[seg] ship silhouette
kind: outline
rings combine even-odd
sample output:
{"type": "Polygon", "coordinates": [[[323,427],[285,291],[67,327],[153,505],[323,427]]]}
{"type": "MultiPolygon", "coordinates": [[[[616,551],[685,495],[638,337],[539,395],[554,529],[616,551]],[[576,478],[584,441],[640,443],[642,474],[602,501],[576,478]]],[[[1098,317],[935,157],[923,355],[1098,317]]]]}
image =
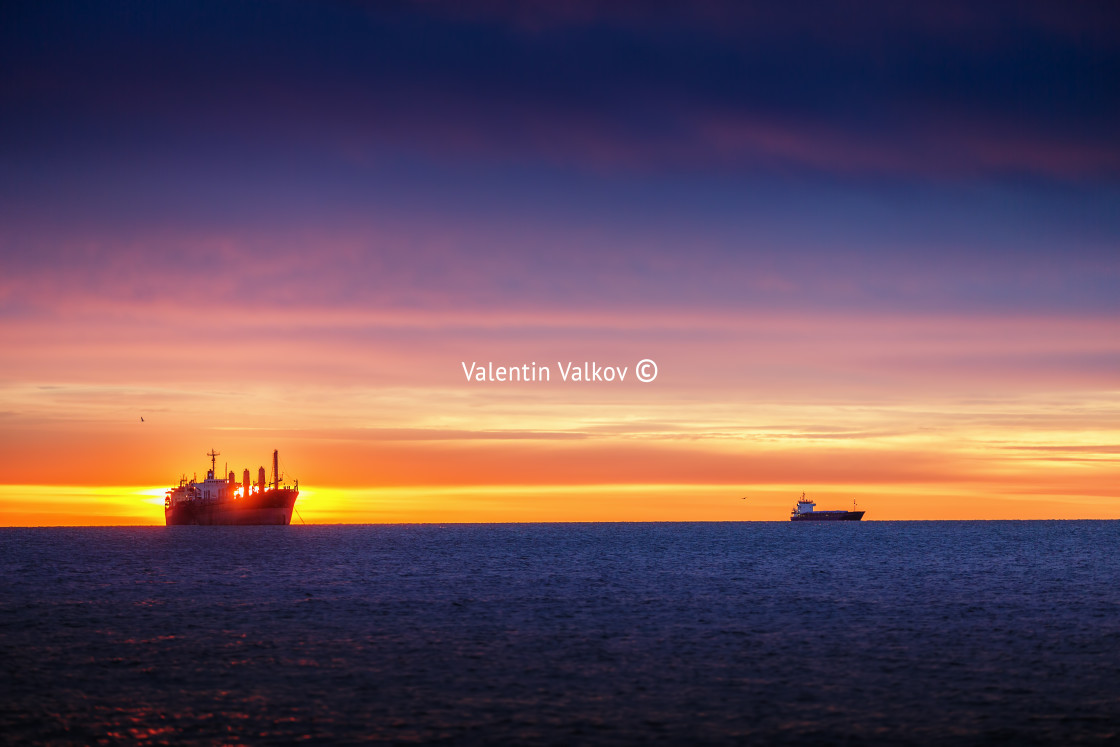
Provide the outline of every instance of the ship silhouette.
{"type": "Polygon", "coordinates": [[[204,481],[188,480],[185,476],[180,479],[178,486],[167,491],[165,502],[165,525],[288,525],[299,493],[298,480],[291,486],[281,484],[277,449],[273,451],[272,479],[266,484],[264,466],[259,467],[257,482],[250,484],[250,470],[244,469],[242,483],[237,483],[234,471],[230,471],[227,478],[219,478],[216,473],[216,457],[220,454],[213,449],[207,453],[212,463],[204,481]]]}

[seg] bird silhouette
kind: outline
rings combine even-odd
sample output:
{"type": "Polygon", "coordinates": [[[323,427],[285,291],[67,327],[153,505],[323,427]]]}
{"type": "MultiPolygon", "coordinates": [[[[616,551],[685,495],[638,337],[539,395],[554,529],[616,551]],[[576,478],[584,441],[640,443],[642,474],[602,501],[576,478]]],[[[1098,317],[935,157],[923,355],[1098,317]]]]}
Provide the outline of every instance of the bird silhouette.
{"type": "Polygon", "coordinates": [[[140,420],[140,422],[145,422],[143,417],[141,415],[140,420]]]}

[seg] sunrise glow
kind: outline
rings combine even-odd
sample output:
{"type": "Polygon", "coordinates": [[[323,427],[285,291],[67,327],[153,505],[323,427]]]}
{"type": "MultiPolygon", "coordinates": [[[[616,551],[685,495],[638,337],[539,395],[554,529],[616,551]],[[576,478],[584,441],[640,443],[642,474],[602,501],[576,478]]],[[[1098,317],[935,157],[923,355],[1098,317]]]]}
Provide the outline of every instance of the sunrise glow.
{"type": "Polygon", "coordinates": [[[0,189],[0,525],[162,523],[161,491],[206,470],[211,447],[230,470],[257,469],[279,448],[284,474],[301,482],[300,522],[426,522],[782,520],[802,490],[829,506],[862,505],[869,519],[1120,518],[1120,200],[1120,155],[1106,102],[1114,93],[1055,100],[1051,80],[1093,80],[1098,24],[1025,17],[1022,49],[977,23],[969,45],[956,44],[959,19],[929,5],[908,18],[874,19],[884,48],[864,60],[863,26],[838,16],[824,33],[780,12],[766,22],[730,14],[736,37],[700,10],[647,17],[636,8],[564,13],[541,7],[511,20],[475,3],[453,10],[437,3],[411,22],[346,6],[292,11],[293,45],[247,18],[237,34],[192,27],[193,53],[155,15],[86,22],[29,13],[24,33],[6,43],[13,61],[3,100],[0,189]],[[906,48],[946,62],[952,86],[924,73],[902,88],[893,76],[906,48]],[[546,381],[477,380],[473,365],[551,369],[546,381]],[[629,375],[603,382],[561,379],[562,367],[625,366],[629,375]],[[615,32],[645,64],[640,74],[617,60],[615,32]],[[1036,37],[1055,50],[1044,75],[1034,70],[1036,37]],[[486,40],[460,46],[410,44],[411,36],[486,40]],[[657,379],[639,382],[636,365],[656,360],[657,379]],[[253,50],[283,48],[264,69],[253,50]],[[35,46],[37,23],[56,41],[35,46]]]}

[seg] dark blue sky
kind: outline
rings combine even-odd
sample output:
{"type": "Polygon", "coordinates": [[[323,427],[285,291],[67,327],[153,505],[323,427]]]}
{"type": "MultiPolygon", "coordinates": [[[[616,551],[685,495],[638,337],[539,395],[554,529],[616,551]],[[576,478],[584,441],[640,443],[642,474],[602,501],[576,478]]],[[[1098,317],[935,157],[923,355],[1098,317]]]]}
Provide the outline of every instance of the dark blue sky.
{"type": "Polygon", "coordinates": [[[492,305],[644,303],[654,293],[664,304],[917,310],[991,309],[1020,312],[1098,312],[1120,310],[1120,10],[1115,3],[581,3],[252,3],[8,3],[0,13],[0,182],[3,261],[14,277],[41,278],[62,263],[77,265],[95,290],[122,266],[140,267],[136,277],[183,270],[182,255],[220,235],[241,247],[226,262],[249,273],[266,256],[322,252],[324,270],[314,278],[322,297],[369,303],[391,291],[401,297],[435,265],[476,278],[443,291],[492,305]],[[329,270],[339,235],[360,246],[352,264],[370,273],[358,290],[329,270]]]}

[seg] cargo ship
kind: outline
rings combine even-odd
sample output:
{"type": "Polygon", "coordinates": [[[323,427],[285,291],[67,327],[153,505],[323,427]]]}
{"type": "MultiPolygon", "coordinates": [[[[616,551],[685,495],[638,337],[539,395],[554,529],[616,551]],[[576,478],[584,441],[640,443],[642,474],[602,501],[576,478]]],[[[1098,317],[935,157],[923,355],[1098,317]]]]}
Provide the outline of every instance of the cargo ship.
{"type": "Polygon", "coordinates": [[[220,454],[212,449],[208,454],[212,463],[204,481],[182,477],[178,486],[167,491],[165,501],[165,525],[289,525],[299,491],[298,480],[291,486],[281,484],[279,469],[278,450],[273,452],[271,481],[265,483],[265,467],[259,467],[257,482],[250,484],[250,470],[244,469],[242,483],[237,483],[234,471],[230,471],[227,478],[219,477],[216,472],[216,457],[220,454]]]}
{"type": "Polygon", "coordinates": [[[849,511],[843,510],[833,510],[815,511],[816,504],[803,493],[791,512],[790,521],[860,521],[866,512],[857,510],[853,500],[853,510],[849,511]]]}

